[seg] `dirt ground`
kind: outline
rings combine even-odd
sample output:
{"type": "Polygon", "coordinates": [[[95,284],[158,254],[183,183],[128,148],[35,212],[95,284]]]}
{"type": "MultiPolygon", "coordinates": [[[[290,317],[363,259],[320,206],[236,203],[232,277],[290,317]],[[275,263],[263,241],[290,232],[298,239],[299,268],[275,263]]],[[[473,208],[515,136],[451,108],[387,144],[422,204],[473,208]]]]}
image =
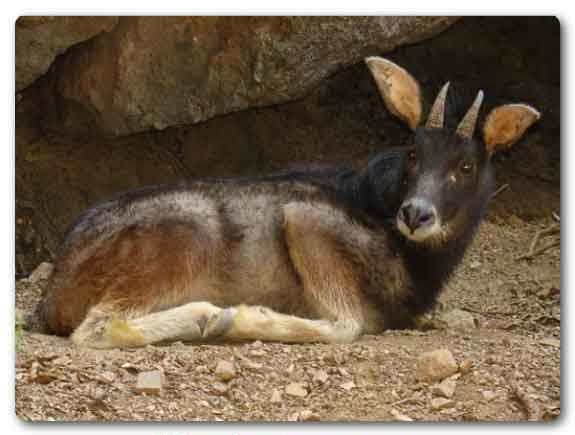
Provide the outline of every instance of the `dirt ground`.
{"type": "MultiPolygon", "coordinates": [[[[74,348],[67,339],[25,331],[16,353],[16,415],[27,421],[387,421],[401,420],[432,421],[495,421],[552,420],[560,414],[560,248],[553,246],[530,259],[516,259],[528,251],[535,233],[556,223],[549,208],[549,218],[527,222],[515,215],[491,214],[483,224],[462,265],[444,292],[438,308],[429,322],[432,329],[387,332],[378,336],[365,336],[353,344],[288,345],[262,342],[213,345],[190,345],[181,343],[130,350],[100,351],[74,348]],[[454,393],[443,394],[435,384],[420,382],[416,376],[417,361],[423,352],[448,348],[459,365],[459,372],[448,381],[455,385],[454,393]],[[159,369],[163,374],[163,385],[158,394],[135,392],[138,373],[159,369]],[[440,314],[458,309],[474,319],[467,329],[439,321],[440,314]],[[214,368],[222,361],[233,362],[235,370],[227,381],[219,380],[214,368]]],[[[39,288],[21,281],[17,284],[16,305],[19,310],[30,311],[38,297],[39,288]]],[[[560,239],[558,234],[542,235],[538,245],[544,247],[560,239]]],[[[495,201],[510,201],[515,194],[510,189],[496,196],[495,201]]]]}

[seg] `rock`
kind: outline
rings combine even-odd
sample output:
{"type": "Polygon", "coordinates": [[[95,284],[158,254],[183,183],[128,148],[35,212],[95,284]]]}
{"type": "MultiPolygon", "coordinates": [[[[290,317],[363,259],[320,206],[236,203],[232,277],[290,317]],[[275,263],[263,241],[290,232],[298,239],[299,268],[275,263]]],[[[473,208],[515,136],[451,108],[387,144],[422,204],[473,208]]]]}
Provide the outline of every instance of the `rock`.
{"type": "Polygon", "coordinates": [[[328,373],[324,370],[319,369],[314,371],[313,374],[312,380],[317,383],[321,383],[322,384],[326,382],[329,377],[328,373]]]}
{"type": "Polygon", "coordinates": [[[419,358],[417,362],[416,373],[416,377],[423,382],[436,382],[456,373],[458,369],[458,366],[451,352],[447,349],[440,349],[433,351],[424,353],[419,358]]]}
{"type": "Polygon", "coordinates": [[[338,371],[341,376],[347,377],[351,376],[350,373],[344,368],[340,367],[339,366],[338,371]]]}
{"type": "Polygon", "coordinates": [[[486,401],[490,401],[499,395],[495,392],[490,390],[485,390],[481,392],[483,397],[486,401]]]}
{"type": "Polygon", "coordinates": [[[102,373],[97,377],[99,381],[105,384],[112,384],[116,378],[116,374],[110,371],[106,371],[102,373]]]}
{"type": "Polygon", "coordinates": [[[228,385],[220,382],[215,382],[212,386],[212,392],[213,392],[217,395],[224,395],[228,393],[229,389],[228,385]]]}
{"type": "Polygon", "coordinates": [[[236,377],[237,373],[236,374],[236,369],[234,364],[228,361],[222,360],[217,365],[214,373],[217,379],[224,382],[227,382],[236,377]]]}
{"type": "Polygon", "coordinates": [[[460,363],[459,368],[459,372],[462,374],[466,374],[470,372],[473,367],[473,362],[470,360],[464,360],[460,363]]]}
{"type": "Polygon", "coordinates": [[[458,309],[453,309],[453,310],[442,312],[437,315],[434,319],[434,321],[440,328],[453,329],[472,329],[477,327],[477,322],[474,316],[469,312],[464,310],[458,309]]]}
{"type": "Polygon", "coordinates": [[[453,397],[456,387],[456,380],[452,378],[447,378],[440,383],[433,386],[432,390],[432,394],[443,397],[448,398],[453,397]]]}
{"type": "Polygon", "coordinates": [[[291,383],[285,387],[285,391],[287,395],[298,397],[303,397],[307,396],[308,393],[303,383],[291,383]]]}
{"type": "Polygon", "coordinates": [[[439,410],[447,408],[453,407],[455,403],[453,400],[445,398],[435,398],[431,400],[431,408],[434,410],[439,410]]]}
{"type": "Polygon", "coordinates": [[[110,32],[105,32],[93,38],[90,43],[69,51],[55,62],[45,86],[53,90],[61,121],[55,116],[52,121],[78,130],[74,133],[93,133],[97,130],[106,135],[122,135],[204,121],[215,116],[248,108],[276,104],[303,97],[323,79],[337,70],[360,61],[367,56],[391,51],[400,45],[421,41],[447,28],[457,18],[436,16],[420,17],[398,16],[271,17],[191,16],[124,16],[110,32]]]}
{"type": "Polygon", "coordinates": [[[282,401],[282,392],[276,389],[272,392],[270,399],[270,402],[273,403],[281,403],[282,401]]]}
{"type": "Polygon", "coordinates": [[[343,390],[349,391],[357,386],[355,384],[353,381],[349,381],[349,382],[344,383],[340,385],[340,388],[345,389],[343,390]]]}
{"type": "Polygon", "coordinates": [[[473,270],[475,270],[479,269],[482,265],[483,264],[479,261],[473,261],[469,264],[469,268],[473,270]]]}
{"type": "Polygon", "coordinates": [[[135,391],[139,393],[154,394],[160,394],[163,384],[163,373],[159,370],[155,370],[151,371],[147,371],[138,373],[137,382],[135,387],[135,391]]]}
{"type": "Polygon", "coordinates": [[[320,421],[320,416],[312,411],[310,410],[302,410],[299,414],[297,421],[320,421]]]}
{"type": "Polygon", "coordinates": [[[27,280],[33,284],[37,284],[41,281],[47,280],[50,276],[53,270],[53,266],[52,263],[47,262],[43,262],[37,266],[35,270],[28,276],[27,280]]]}
{"type": "Polygon", "coordinates": [[[18,91],[29,85],[46,72],[56,56],[60,54],[73,45],[86,40],[101,32],[110,31],[116,24],[119,18],[107,16],[20,16],[16,22],[15,31],[15,64],[16,90],[18,91]]]}
{"type": "Polygon", "coordinates": [[[396,421],[409,422],[414,420],[406,415],[402,414],[398,411],[395,409],[391,409],[390,412],[394,420],[396,421]]]}

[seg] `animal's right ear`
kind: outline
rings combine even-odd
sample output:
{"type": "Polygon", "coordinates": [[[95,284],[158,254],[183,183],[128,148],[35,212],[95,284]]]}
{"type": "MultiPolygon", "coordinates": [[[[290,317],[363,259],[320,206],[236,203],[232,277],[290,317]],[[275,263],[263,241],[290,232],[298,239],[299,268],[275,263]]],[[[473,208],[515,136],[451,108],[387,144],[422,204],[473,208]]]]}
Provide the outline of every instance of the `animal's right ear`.
{"type": "Polygon", "coordinates": [[[422,103],[420,89],[417,81],[404,69],[392,62],[386,59],[378,57],[367,57],[365,61],[373,76],[387,108],[393,114],[403,120],[413,131],[419,125],[422,111],[422,103]]]}
{"type": "Polygon", "coordinates": [[[501,150],[509,148],[522,137],[525,131],[535,122],[539,119],[541,115],[537,110],[530,106],[525,104],[506,104],[493,109],[487,117],[483,129],[483,135],[486,148],[489,154],[501,150]]]}

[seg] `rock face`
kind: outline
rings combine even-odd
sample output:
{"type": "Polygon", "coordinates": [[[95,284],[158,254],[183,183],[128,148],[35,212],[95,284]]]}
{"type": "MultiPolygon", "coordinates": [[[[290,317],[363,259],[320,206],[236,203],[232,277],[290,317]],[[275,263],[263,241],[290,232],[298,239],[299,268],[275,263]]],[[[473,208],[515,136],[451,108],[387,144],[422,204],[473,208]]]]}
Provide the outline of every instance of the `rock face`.
{"type": "Polygon", "coordinates": [[[400,45],[417,42],[440,32],[456,19],[452,17],[121,17],[112,32],[99,35],[80,47],[74,47],[55,64],[47,94],[61,111],[54,120],[67,130],[78,133],[95,132],[116,136],[202,121],[223,114],[251,107],[275,104],[302,97],[328,75],[369,55],[390,51],[400,45]]]}
{"type": "Polygon", "coordinates": [[[29,85],[40,76],[46,72],[56,57],[71,46],[88,39],[101,32],[110,31],[116,24],[119,18],[113,17],[96,16],[92,17],[84,16],[68,17],[56,16],[52,17],[46,16],[22,16],[17,20],[15,34],[16,88],[17,92],[29,85]]]}

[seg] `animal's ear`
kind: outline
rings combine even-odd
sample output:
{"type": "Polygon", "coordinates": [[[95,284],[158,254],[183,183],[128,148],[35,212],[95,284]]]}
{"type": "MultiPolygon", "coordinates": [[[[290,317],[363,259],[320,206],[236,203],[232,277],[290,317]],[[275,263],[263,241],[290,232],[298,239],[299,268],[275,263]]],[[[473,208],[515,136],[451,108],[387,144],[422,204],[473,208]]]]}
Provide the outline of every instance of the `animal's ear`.
{"type": "Polygon", "coordinates": [[[421,118],[422,106],[420,90],[419,86],[416,80],[404,69],[390,61],[379,57],[367,57],[365,61],[373,76],[387,108],[393,114],[403,120],[413,131],[418,125],[421,118]]]}
{"type": "Polygon", "coordinates": [[[500,106],[492,110],[487,117],[483,129],[483,135],[486,148],[489,154],[501,150],[509,148],[520,139],[526,130],[535,122],[540,118],[540,114],[537,110],[530,106],[525,104],[509,104],[500,106]]]}

